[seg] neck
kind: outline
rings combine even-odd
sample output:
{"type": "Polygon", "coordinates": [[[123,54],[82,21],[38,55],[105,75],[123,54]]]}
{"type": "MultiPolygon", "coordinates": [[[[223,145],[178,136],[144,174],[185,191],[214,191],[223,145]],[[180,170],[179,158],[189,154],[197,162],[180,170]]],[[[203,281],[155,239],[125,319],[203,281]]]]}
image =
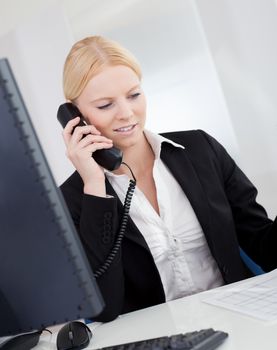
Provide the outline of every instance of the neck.
{"type": "MultiPolygon", "coordinates": [[[[137,179],[141,178],[143,175],[149,173],[150,170],[152,174],[152,171],[155,157],[152,149],[145,136],[140,143],[133,146],[123,151],[123,160],[132,170],[134,174],[137,179]]],[[[120,174],[124,174],[130,175],[129,169],[125,166],[121,166],[115,173],[120,174]]]]}

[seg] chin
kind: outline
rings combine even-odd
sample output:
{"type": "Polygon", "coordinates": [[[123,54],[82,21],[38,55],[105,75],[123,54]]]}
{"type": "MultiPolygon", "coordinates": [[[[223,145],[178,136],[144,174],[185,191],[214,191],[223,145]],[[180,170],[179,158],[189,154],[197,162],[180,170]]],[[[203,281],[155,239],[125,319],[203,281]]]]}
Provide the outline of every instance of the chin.
{"type": "Polygon", "coordinates": [[[140,130],[140,131],[129,137],[119,138],[117,142],[117,140],[114,140],[114,146],[122,150],[127,149],[131,147],[133,147],[141,143],[144,139],[144,135],[143,131],[140,130]]]}
{"type": "Polygon", "coordinates": [[[122,151],[130,149],[134,147],[139,144],[138,140],[137,140],[131,139],[133,140],[124,140],[124,142],[122,142],[115,144],[115,148],[116,147],[122,150],[122,151]]]}

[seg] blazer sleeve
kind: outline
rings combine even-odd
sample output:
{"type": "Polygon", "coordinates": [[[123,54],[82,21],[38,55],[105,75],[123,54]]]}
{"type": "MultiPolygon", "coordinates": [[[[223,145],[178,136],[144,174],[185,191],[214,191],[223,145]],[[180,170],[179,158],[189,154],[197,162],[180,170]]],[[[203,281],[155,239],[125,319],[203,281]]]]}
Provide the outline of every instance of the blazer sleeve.
{"type": "MultiPolygon", "coordinates": [[[[79,175],[76,171],[68,180],[63,183],[60,187],[74,223],[79,235],[91,267],[94,272],[103,264],[114,244],[119,225],[119,220],[117,208],[117,199],[113,197],[111,198],[104,198],[83,194],[83,184],[79,175]]],[[[106,305],[102,313],[93,320],[104,322],[112,320],[122,313],[124,293],[124,281],[121,257],[121,248],[120,248],[111,265],[105,273],[97,279],[97,282],[106,305]]]]}
{"type": "Polygon", "coordinates": [[[265,210],[256,200],[257,194],[257,190],[247,177],[236,164],[221,144],[217,142],[214,138],[202,131],[202,135],[205,137],[213,151],[215,156],[220,167],[220,172],[223,178],[225,190],[229,203],[231,207],[239,243],[242,249],[257,263],[267,272],[277,267],[277,218],[273,221],[269,219],[265,210]]]}

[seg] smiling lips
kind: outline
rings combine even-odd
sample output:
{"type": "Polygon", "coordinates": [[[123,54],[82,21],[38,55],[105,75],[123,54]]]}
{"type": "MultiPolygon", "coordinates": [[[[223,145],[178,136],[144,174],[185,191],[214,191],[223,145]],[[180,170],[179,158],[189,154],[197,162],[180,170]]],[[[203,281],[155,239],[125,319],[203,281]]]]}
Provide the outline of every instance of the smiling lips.
{"type": "Polygon", "coordinates": [[[115,132],[126,133],[131,131],[135,128],[137,124],[133,124],[131,125],[125,126],[120,128],[114,129],[115,132]]]}

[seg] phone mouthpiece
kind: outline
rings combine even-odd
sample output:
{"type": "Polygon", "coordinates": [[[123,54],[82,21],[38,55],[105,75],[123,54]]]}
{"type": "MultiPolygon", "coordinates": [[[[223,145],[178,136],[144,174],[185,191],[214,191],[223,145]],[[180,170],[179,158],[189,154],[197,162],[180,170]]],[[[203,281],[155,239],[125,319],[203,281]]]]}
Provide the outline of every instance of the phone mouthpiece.
{"type": "Polygon", "coordinates": [[[117,170],[115,169],[119,168],[122,162],[123,154],[123,152],[119,149],[115,147],[114,147],[107,149],[103,149],[95,151],[92,156],[97,163],[101,166],[110,171],[117,170]]]}

